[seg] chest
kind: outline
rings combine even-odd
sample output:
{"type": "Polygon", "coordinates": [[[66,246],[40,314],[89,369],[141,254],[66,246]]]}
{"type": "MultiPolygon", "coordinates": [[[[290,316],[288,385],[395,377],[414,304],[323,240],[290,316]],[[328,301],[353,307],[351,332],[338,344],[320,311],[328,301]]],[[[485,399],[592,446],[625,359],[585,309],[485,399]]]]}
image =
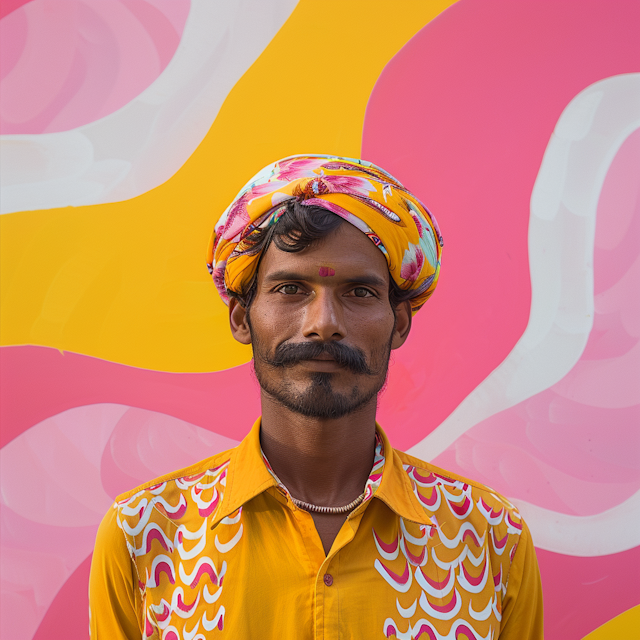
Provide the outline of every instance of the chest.
{"type": "Polygon", "coordinates": [[[286,509],[276,508],[266,496],[253,501],[212,529],[206,527],[193,531],[187,527],[174,533],[175,546],[137,560],[142,586],[140,619],[147,636],[171,640],[222,637],[241,638],[272,637],[303,639],[328,638],[489,638],[498,632],[506,577],[503,560],[493,552],[491,535],[469,530],[451,536],[402,520],[383,506],[368,509],[358,523],[345,522],[330,553],[326,555],[312,518],[306,513],[294,517],[286,509]]]}

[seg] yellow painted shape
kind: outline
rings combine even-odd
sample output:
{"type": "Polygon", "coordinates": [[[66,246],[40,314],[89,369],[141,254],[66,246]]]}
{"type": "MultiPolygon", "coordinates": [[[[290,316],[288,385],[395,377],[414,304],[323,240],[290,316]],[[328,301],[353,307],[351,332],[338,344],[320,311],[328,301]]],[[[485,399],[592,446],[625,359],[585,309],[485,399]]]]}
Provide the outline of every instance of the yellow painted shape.
{"type": "Polygon", "coordinates": [[[583,640],[640,640],[640,605],[628,610],[609,621],[584,637],[583,640]]]}
{"type": "Polygon", "coordinates": [[[413,35],[451,4],[454,0],[399,2],[372,0],[364,2],[302,0],[274,39],[229,94],[205,139],[184,166],[166,183],[134,199],[117,203],[14,213],[0,217],[1,263],[0,345],[29,344],[47,346],[143,368],[175,372],[220,370],[248,362],[251,350],[236,343],[229,333],[226,307],[218,298],[204,264],[205,248],[214,222],[249,177],[271,161],[295,153],[331,153],[359,157],[366,103],[384,66],[413,35]]]}

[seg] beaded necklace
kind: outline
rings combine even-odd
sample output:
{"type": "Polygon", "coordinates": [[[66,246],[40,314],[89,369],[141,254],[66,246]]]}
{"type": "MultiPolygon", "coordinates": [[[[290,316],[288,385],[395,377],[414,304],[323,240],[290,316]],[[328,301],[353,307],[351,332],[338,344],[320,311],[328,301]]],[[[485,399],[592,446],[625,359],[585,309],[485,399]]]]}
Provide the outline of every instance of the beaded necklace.
{"type": "Polygon", "coordinates": [[[292,502],[298,507],[306,511],[327,514],[341,514],[349,512],[356,508],[364,499],[365,493],[363,493],[347,505],[340,507],[331,507],[321,506],[305,502],[291,496],[292,502]]]}

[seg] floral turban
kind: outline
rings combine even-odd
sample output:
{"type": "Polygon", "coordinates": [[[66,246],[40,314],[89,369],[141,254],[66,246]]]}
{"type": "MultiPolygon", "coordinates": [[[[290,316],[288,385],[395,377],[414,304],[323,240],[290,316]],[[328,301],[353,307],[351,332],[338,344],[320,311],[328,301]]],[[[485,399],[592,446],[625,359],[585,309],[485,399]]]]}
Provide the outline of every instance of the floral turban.
{"type": "Polygon", "coordinates": [[[392,176],[374,164],[362,160],[326,155],[295,155],[278,161],[261,170],[240,192],[216,224],[209,244],[207,265],[222,299],[228,304],[228,291],[244,295],[256,272],[260,254],[250,251],[261,231],[276,224],[287,208],[287,203],[295,199],[302,205],[324,207],[353,225],[368,236],[385,257],[391,277],[402,290],[415,292],[410,302],[414,314],[435,290],[439,274],[443,241],[435,219],[424,205],[392,176]]]}

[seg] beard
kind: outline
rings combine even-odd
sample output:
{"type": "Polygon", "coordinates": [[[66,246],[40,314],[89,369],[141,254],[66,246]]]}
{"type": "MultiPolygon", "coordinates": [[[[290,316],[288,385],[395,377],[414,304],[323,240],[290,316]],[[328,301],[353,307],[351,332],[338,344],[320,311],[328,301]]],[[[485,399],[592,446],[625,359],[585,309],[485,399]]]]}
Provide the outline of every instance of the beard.
{"type": "Polygon", "coordinates": [[[372,367],[361,350],[338,342],[322,343],[285,343],[278,346],[273,354],[269,354],[260,342],[252,334],[252,341],[254,353],[254,371],[262,390],[292,412],[316,419],[336,419],[351,414],[369,403],[383,388],[386,381],[391,350],[392,335],[389,340],[371,355],[372,367]],[[347,370],[354,374],[354,383],[350,390],[342,391],[335,390],[335,378],[340,374],[325,372],[311,372],[308,384],[302,389],[286,376],[287,371],[301,361],[312,359],[326,353],[347,370]]]}

